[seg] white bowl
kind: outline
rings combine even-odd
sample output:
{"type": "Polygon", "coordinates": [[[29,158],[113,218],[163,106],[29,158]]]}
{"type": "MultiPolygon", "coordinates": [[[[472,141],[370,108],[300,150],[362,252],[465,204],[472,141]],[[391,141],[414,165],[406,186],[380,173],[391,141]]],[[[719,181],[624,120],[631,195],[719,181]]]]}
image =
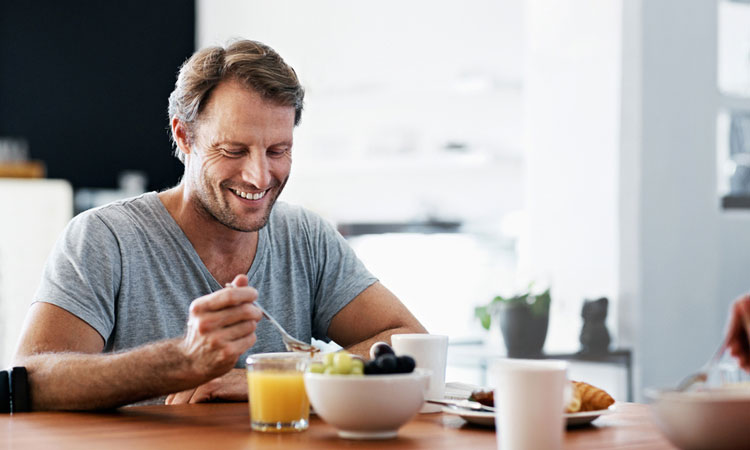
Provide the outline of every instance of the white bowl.
{"type": "Polygon", "coordinates": [[[671,390],[647,390],[646,395],[653,401],[651,406],[658,425],[670,442],[682,449],[727,449],[746,448],[750,442],[750,390],[719,388],[705,391],[687,392],[679,392],[671,390]]]}
{"type": "Polygon", "coordinates": [[[309,373],[304,374],[304,381],[309,400],[316,413],[325,421],[337,428],[339,437],[353,439],[384,439],[396,437],[398,429],[413,417],[422,408],[429,383],[429,370],[415,369],[413,373],[405,374],[353,376],[354,375],[332,375],[309,373]]]}

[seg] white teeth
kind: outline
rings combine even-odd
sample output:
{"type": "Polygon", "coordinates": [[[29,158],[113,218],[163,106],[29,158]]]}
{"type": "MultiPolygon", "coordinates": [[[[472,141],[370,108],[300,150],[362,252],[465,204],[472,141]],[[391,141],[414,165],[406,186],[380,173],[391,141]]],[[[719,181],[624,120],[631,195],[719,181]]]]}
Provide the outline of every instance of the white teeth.
{"type": "Polygon", "coordinates": [[[233,193],[234,192],[241,197],[247,199],[257,200],[261,198],[265,195],[267,191],[265,191],[258,193],[247,193],[242,191],[236,190],[233,189],[233,193]]]}

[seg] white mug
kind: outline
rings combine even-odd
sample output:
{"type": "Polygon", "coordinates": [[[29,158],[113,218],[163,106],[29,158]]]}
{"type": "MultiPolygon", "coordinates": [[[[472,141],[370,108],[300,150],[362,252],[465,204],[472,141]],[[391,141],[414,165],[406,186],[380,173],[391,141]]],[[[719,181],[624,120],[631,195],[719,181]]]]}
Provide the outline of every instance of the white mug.
{"type": "MultiPolygon", "coordinates": [[[[392,347],[397,355],[409,355],[415,359],[416,367],[430,370],[432,373],[430,379],[430,385],[426,395],[427,399],[443,399],[445,388],[445,376],[447,356],[448,336],[442,335],[420,334],[395,334],[391,336],[392,347]]],[[[425,402],[421,410],[422,413],[441,411],[441,406],[425,402]]]]}
{"type": "Polygon", "coordinates": [[[538,360],[504,359],[493,362],[490,368],[490,374],[494,390],[496,432],[498,448],[504,450],[548,449],[547,450],[561,449],[565,426],[563,413],[565,400],[565,387],[567,383],[567,362],[555,360],[538,360]]]}

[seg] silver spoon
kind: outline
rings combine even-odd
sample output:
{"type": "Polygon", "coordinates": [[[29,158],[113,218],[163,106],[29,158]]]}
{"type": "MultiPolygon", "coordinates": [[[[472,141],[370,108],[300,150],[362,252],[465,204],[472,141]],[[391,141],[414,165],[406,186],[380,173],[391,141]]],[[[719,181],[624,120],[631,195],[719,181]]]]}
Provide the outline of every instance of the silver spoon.
{"type": "Polygon", "coordinates": [[[697,383],[704,383],[707,381],[710,370],[716,365],[723,355],[725,351],[725,346],[723,341],[709,361],[702,366],[698,371],[685,377],[677,386],[676,391],[685,391],[697,383]]]}
{"type": "MultiPolygon", "coordinates": [[[[254,301],[253,305],[259,309],[262,313],[280,332],[287,351],[300,352],[312,354],[319,352],[319,349],[309,344],[297,339],[292,336],[258,303],[254,301]]],[[[235,288],[236,286],[232,283],[226,283],[225,288],[235,288]]]]}

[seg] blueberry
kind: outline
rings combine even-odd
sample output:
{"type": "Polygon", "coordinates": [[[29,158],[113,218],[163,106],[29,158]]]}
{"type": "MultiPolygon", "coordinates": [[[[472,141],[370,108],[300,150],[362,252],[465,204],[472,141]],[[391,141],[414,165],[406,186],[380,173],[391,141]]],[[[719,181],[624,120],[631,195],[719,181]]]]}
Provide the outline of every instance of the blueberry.
{"type": "Polygon", "coordinates": [[[397,363],[397,357],[393,353],[389,354],[384,354],[380,356],[375,360],[381,371],[381,373],[389,374],[396,373],[397,363]]]}
{"type": "Polygon", "coordinates": [[[364,374],[367,375],[373,375],[380,374],[381,372],[376,360],[370,360],[365,363],[364,368],[364,374]]]}
{"type": "Polygon", "coordinates": [[[376,359],[383,355],[388,354],[395,354],[393,350],[387,343],[383,342],[377,342],[372,345],[370,351],[370,355],[371,359],[376,359]]]}
{"type": "Polygon", "coordinates": [[[414,359],[407,355],[402,355],[397,357],[397,373],[409,373],[413,372],[416,364],[414,359]]]}

